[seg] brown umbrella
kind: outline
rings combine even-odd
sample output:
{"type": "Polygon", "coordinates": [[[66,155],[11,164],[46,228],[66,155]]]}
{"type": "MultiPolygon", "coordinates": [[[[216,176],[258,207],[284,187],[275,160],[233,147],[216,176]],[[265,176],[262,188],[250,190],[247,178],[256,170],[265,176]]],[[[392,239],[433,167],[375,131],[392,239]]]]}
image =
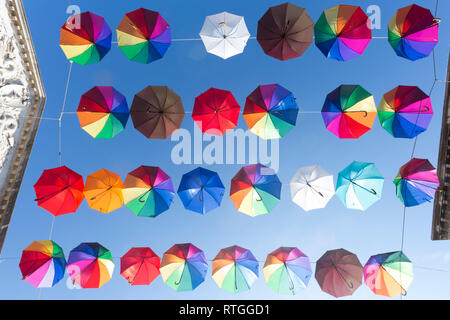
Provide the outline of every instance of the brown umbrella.
{"type": "Polygon", "coordinates": [[[176,93],[166,86],[149,86],[144,89],[135,95],[130,111],[131,117],[135,128],[148,138],[155,139],[166,139],[176,130],[180,127],[185,114],[181,99],[176,93]]]}
{"type": "Polygon", "coordinates": [[[258,21],[257,40],[266,54],[280,60],[285,60],[300,57],[313,41],[314,23],[304,8],[289,3],[285,3],[280,5],[269,8],[262,18],[258,21]]]}

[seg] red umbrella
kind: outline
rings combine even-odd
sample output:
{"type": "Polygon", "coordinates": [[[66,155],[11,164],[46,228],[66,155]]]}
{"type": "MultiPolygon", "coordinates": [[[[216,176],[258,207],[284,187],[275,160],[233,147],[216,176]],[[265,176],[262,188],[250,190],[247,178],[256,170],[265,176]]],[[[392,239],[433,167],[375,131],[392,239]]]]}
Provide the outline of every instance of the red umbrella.
{"type": "Polygon", "coordinates": [[[121,270],[120,274],[132,285],[148,285],[160,274],[159,270],[160,266],[160,259],[150,248],[146,247],[142,247],[138,248],[132,248],[120,259],[121,265],[121,270]]]}
{"type": "Polygon", "coordinates": [[[34,186],[37,204],[51,213],[56,216],[75,212],[83,200],[84,196],[83,191],[84,185],[82,176],[73,171],[65,166],[44,170],[39,179],[34,186]]]}
{"type": "Polygon", "coordinates": [[[220,136],[224,134],[229,130],[237,126],[240,109],[240,107],[230,91],[211,88],[197,97],[196,96],[192,117],[203,133],[206,133],[220,136]]]}

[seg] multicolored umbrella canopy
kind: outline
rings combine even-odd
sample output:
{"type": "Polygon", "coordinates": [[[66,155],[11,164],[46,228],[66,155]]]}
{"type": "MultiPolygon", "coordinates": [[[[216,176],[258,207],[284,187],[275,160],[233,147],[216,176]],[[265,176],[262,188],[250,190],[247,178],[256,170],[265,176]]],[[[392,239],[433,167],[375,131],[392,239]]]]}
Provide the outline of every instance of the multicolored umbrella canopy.
{"type": "Polygon", "coordinates": [[[235,245],[227,248],[221,249],[212,262],[212,276],[214,280],[221,289],[228,291],[232,293],[237,293],[249,290],[258,277],[258,262],[252,253],[247,249],[235,245]]]}
{"type": "Polygon", "coordinates": [[[30,283],[37,288],[48,288],[52,287],[62,279],[64,278],[66,263],[65,257],[62,248],[54,242],[50,240],[46,240],[42,241],[33,241],[27,248],[23,250],[19,266],[24,280],[30,283]]]}
{"type": "Polygon", "coordinates": [[[399,294],[406,295],[408,287],[409,287],[413,280],[413,267],[411,262],[405,254],[401,251],[394,252],[384,253],[372,256],[368,260],[364,267],[364,278],[365,284],[376,294],[391,297],[399,294]]]}
{"type": "Polygon", "coordinates": [[[413,138],[423,132],[427,129],[433,115],[433,111],[430,98],[422,90],[415,86],[398,86],[385,94],[378,107],[378,114],[380,122],[383,128],[396,138],[413,138]]]}
{"type": "Polygon", "coordinates": [[[98,243],[94,242],[95,243],[82,243],[70,252],[67,267],[68,272],[72,281],[83,288],[99,288],[111,279],[114,268],[114,263],[110,251],[98,243]]]}
{"type": "Polygon", "coordinates": [[[237,209],[239,211],[252,217],[269,213],[279,201],[281,196],[281,183],[278,177],[272,169],[260,164],[253,164],[255,165],[243,166],[233,178],[231,182],[230,197],[237,209]]]}
{"type": "Polygon", "coordinates": [[[37,204],[48,211],[55,216],[71,213],[76,211],[84,198],[83,190],[84,188],[83,177],[65,166],[55,168],[44,170],[40,177],[34,186],[37,204]]]}
{"type": "Polygon", "coordinates": [[[124,130],[129,116],[128,106],[125,98],[122,94],[112,87],[108,86],[96,86],[82,95],[77,111],[78,119],[83,130],[84,130],[94,138],[99,138],[108,139],[112,138],[124,130]]]}
{"type": "Polygon", "coordinates": [[[439,20],[434,18],[429,9],[414,4],[398,9],[396,13],[391,19],[388,24],[388,40],[398,56],[414,61],[428,56],[432,51],[438,42],[439,20]]]}
{"type": "Polygon", "coordinates": [[[82,65],[92,64],[98,62],[107,54],[111,47],[112,35],[111,30],[103,17],[97,15],[88,11],[78,14],[72,15],[61,28],[60,45],[64,53],[69,60],[82,65]]]}
{"type": "Polygon", "coordinates": [[[311,265],[308,257],[298,249],[294,247],[281,247],[268,255],[265,263],[263,269],[264,276],[267,284],[277,293],[294,295],[307,287],[312,274],[311,265]]]}
{"type": "Polygon", "coordinates": [[[160,259],[149,247],[133,247],[120,259],[120,273],[132,286],[137,285],[149,285],[160,273],[159,269],[160,267],[160,259]]]}
{"type": "Polygon", "coordinates": [[[87,177],[84,189],[84,194],[90,208],[97,210],[100,212],[107,213],[122,207],[124,199],[122,191],[124,187],[120,176],[105,169],[101,169],[87,177]]]}
{"type": "Polygon", "coordinates": [[[189,243],[183,244],[176,244],[164,253],[161,264],[160,270],[162,278],[167,285],[176,291],[189,291],[193,290],[203,282],[206,276],[208,265],[206,258],[202,250],[189,243]]]}
{"type": "Polygon", "coordinates": [[[342,248],[328,251],[316,262],[315,278],[323,291],[337,298],[352,295],[360,286],[362,282],[363,272],[363,267],[356,255],[342,248]]]}
{"type": "Polygon", "coordinates": [[[377,114],[377,110],[373,96],[359,85],[341,85],[330,93],[326,97],[322,110],[322,115],[326,128],[335,135],[340,138],[358,138],[371,129],[377,114]]]}
{"type": "Polygon", "coordinates": [[[430,202],[434,197],[436,191],[440,183],[436,170],[427,159],[422,159],[414,158],[401,167],[397,176],[394,181],[397,196],[404,204],[407,207],[419,205],[425,202],[430,202]]]}
{"type": "Polygon", "coordinates": [[[316,209],[324,208],[335,193],[334,181],[333,180],[333,175],[329,173],[324,169],[318,165],[303,167],[298,169],[298,170],[290,182],[290,189],[292,201],[301,207],[303,210],[308,211],[316,209]]]}
{"type": "Polygon", "coordinates": [[[313,41],[313,35],[314,23],[304,8],[289,3],[285,3],[277,6],[270,7],[264,15],[258,22],[257,36],[257,40],[266,54],[282,61],[299,57],[303,54],[313,41]]]}
{"type": "Polygon", "coordinates": [[[131,12],[126,13],[116,30],[119,47],[129,60],[147,64],[163,57],[171,43],[171,34],[169,25],[158,12],[141,8],[131,12]]]}
{"type": "Polygon", "coordinates": [[[284,137],[295,125],[298,113],[298,108],[293,93],[277,84],[271,85],[260,85],[247,97],[243,114],[245,120],[250,131],[264,139],[275,139],[284,137]]]}
{"type": "Polygon", "coordinates": [[[223,196],[225,188],[219,176],[216,172],[200,167],[199,167],[183,175],[177,192],[185,208],[192,211],[204,214],[220,206],[223,196]]]}
{"type": "Polygon", "coordinates": [[[130,111],[131,117],[135,128],[149,139],[167,139],[175,131],[180,128],[185,114],[181,98],[167,86],[148,86],[135,95],[130,111]]]}
{"type": "Polygon", "coordinates": [[[381,198],[384,179],[373,163],[371,163],[354,161],[337,175],[336,194],[345,206],[350,209],[355,209],[364,211],[381,198]]]}
{"type": "Polygon", "coordinates": [[[340,61],[346,61],[362,54],[372,38],[371,25],[371,21],[359,6],[347,5],[337,5],[324,11],[314,26],[315,44],[326,57],[340,61]]]}

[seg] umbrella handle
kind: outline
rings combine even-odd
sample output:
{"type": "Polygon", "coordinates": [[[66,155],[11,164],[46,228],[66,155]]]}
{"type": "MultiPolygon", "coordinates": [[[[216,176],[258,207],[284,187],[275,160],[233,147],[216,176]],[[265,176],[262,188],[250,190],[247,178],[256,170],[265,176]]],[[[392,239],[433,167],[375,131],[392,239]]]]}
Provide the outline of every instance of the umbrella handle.
{"type": "Polygon", "coordinates": [[[177,281],[174,282],[175,285],[179,285],[180,284],[185,270],[186,262],[185,263],[183,267],[183,270],[180,277],[177,281]]]}
{"type": "Polygon", "coordinates": [[[58,191],[54,192],[42,197],[34,199],[34,201],[39,201],[47,198],[52,196],[53,195],[63,191],[69,188],[71,186],[67,186],[62,189],[58,191]]]}
{"type": "MultiPolygon", "coordinates": [[[[203,202],[202,192],[200,192],[199,191],[198,197],[200,202],[203,202]]],[[[200,191],[203,191],[204,187],[203,189],[203,186],[202,186],[200,191]]]]}
{"type": "Polygon", "coordinates": [[[97,195],[91,198],[90,199],[90,200],[94,200],[100,195],[108,191],[113,187],[111,186],[108,187],[108,188],[97,195]]]}
{"type": "Polygon", "coordinates": [[[430,26],[433,26],[440,23],[441,22],[441,18],[434,18],[433,20],[433,24],[430,26]]]}
{"type": "Polygon", "coordinates": [[[372,188],[371,187],[371,192],[375,195],[377,195],[377,192],[372,188]]]}
{"type": "Polygon", "coordinates": [[[403,295],[401,296],[406,296],[407,295],[407,291],[405,290],[404,291],[403,290],[401,294],[403,295]]]}
{"type": "Polygon", "coordinates": [[[141,199],[146,195],[146,194],[152,190],[152,188],[151,188],[148,190],[139,197],[138,200],[140,203],[144,203],[147,201],[141,199]]]}

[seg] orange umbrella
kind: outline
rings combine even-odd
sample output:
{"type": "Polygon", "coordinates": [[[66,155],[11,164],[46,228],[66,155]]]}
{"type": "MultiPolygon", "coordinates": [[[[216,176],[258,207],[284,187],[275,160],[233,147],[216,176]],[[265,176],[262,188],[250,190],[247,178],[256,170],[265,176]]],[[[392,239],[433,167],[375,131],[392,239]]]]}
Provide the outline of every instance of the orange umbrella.
{"type": "Polygon", "coordinates": [[[87,200],[89,207],[104,213],[108,213],[121,207],[124,201],[122,191],[124,186],[119,175],[104,169],[101,169],[87,177],[83,193],[87,200]]]}

